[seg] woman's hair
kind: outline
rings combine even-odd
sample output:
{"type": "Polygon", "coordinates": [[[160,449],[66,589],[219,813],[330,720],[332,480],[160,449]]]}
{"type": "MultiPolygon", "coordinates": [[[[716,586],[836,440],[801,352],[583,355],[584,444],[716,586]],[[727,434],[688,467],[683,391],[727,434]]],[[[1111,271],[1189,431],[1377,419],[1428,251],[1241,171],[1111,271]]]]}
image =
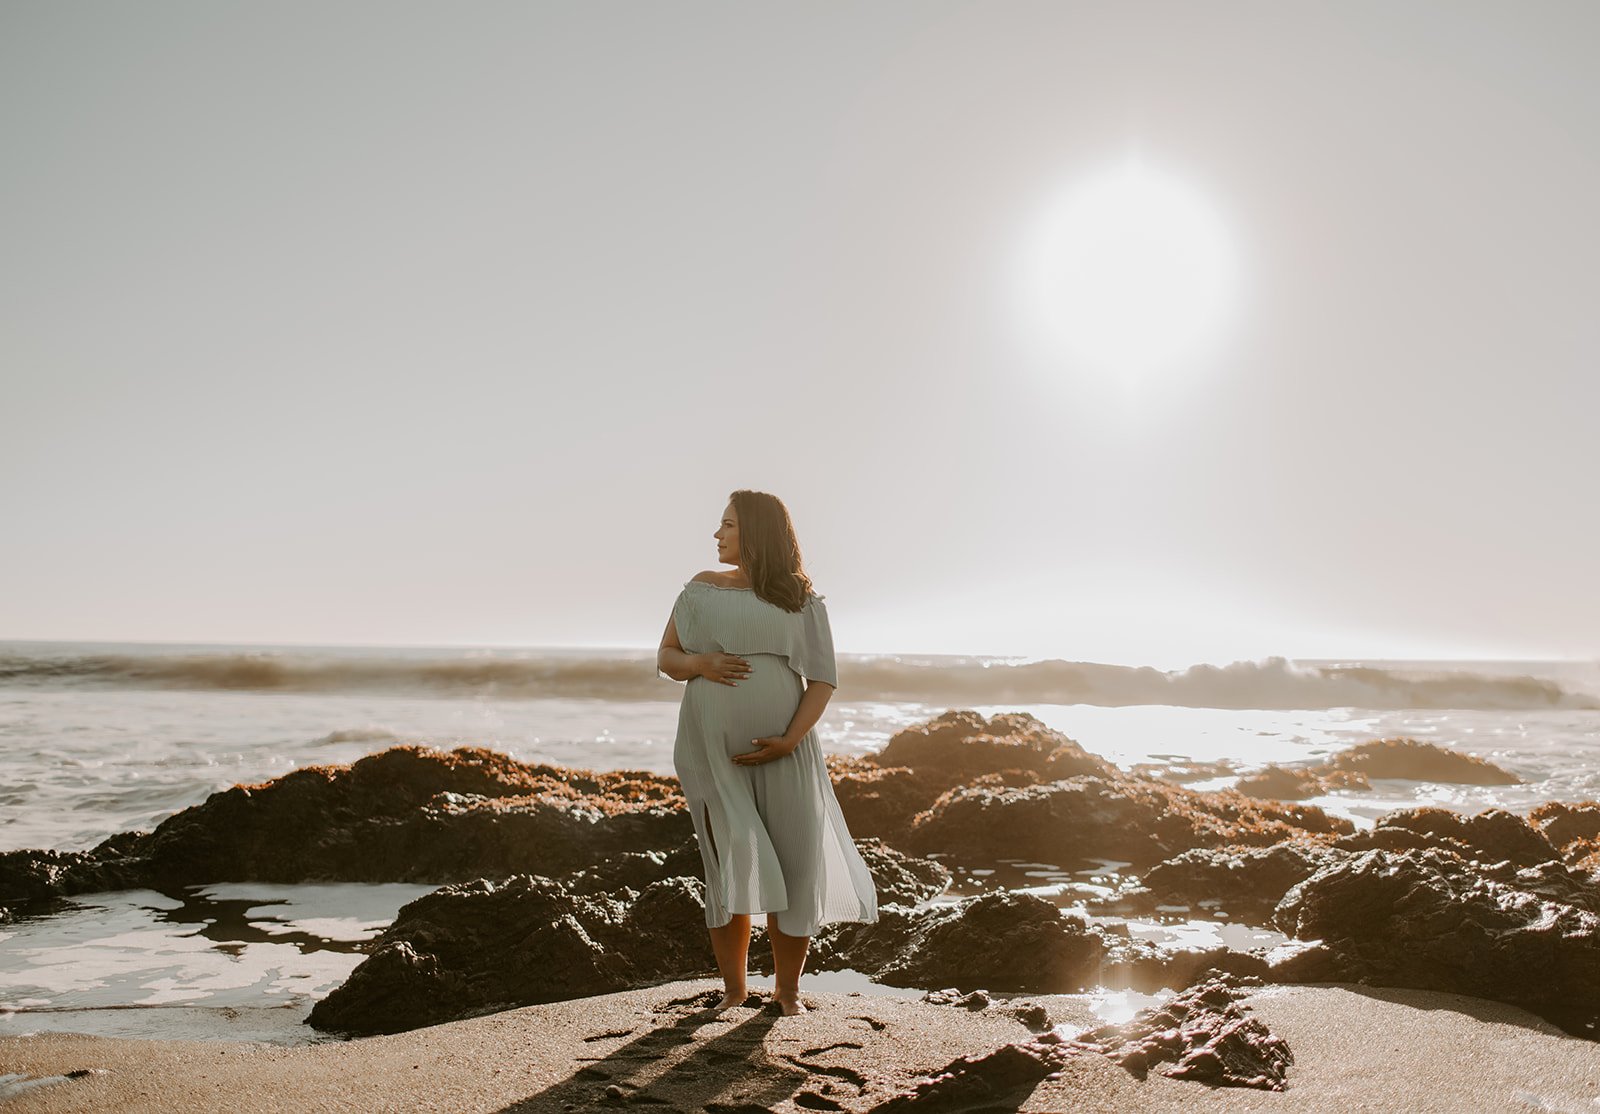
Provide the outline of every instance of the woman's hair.
{"type": "Polygon", "coordinates": [[[813,585],[804,571],[801,553],[789,513],[780,499],[767,493],[742,489],[732,492],[730,498],[738,518],[741,564],[750,580],[753,592],[762,599],[793,613],[802,610],[813,585]]]}

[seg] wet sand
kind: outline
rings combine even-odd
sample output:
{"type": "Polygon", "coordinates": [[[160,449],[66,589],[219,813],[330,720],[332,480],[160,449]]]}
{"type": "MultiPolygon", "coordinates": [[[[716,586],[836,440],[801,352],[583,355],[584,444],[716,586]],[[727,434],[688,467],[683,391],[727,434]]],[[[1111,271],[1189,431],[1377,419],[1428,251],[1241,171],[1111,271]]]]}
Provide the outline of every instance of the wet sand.
{"type": "MultiPolygon", "coordinates": [[[[292,1047],[253,1043],[145,1041],[53,1034],[0,1039],[0,1072],[39,1077],[89,1069],[90,1075],[28,1088],[3,1103],[7,1114],[62,1111],[581,1111],[615,1104],[650,1109],[718,1112],[868,1110],[962,1055],[973,1055],[1034,1035],[1000,1003],[980,1012],[904,999],[836,993],[803,994],[813,1011],[793,1018],[752,1007],[714,1013],[702,1004],[718,984],[700,979],[570,1002],[532,1006],[396,1035],[292,1047]]],[[[1330,985],[1262,988],[1242,1003],[1290,1045],[1295,1058],[1284,1093],[1218,1088],[1151,1075],[1143,1082],[1096,1053],[1075,1055],[1059,1079],[1042,1082],[1016,1107],[1022,1111],[1241,1110],[1322,1111],[1595,1111],[1600,1093],[1600,1046],[1566,1034],[1514,1007],[1449,994],[1330,985]]],[[[1024,1000],[1045,1006],[1052,1024],[1076,1030],[1096,1023],[1083,997],[1039,995],[1024,1000]]]]}

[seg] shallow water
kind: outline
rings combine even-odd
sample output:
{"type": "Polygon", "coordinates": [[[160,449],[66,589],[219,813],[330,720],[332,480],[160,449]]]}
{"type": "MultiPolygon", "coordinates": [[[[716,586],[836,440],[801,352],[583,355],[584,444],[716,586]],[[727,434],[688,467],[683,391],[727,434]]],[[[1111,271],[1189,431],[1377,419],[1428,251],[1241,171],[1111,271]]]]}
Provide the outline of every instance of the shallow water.
{"type": "Polygon", "coordinates": [[[379,935],[402,905],[435,889],[427,885],[316,883],[297,885],[231,883],[192,887],[171,894],[145,889],[76,895],[59,912],[0,926],[0,1035],[61,1031],[130,1037],[249,1040],[296,1044],[328,1039],[303,1023],[313,1004],[342,982],[365,957],[359,945],[379,935]]]}

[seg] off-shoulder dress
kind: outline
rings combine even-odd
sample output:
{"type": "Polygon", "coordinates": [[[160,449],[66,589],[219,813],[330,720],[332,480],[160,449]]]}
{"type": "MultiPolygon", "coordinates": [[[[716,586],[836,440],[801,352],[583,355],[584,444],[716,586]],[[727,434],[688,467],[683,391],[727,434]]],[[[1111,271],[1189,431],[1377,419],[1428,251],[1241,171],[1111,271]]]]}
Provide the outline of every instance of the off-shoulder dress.
{"type": "Polygon", "coordinates": [[[724,652],[746,658],[751,673],[732,686],[698,676],[687,682],[682,695],[673,758],[701,849],[706,885],[706,922],[712,928],[727,924],[733,914],[775,913],[778,930],[790,936],[810,936],[823,924],[838,921],[877,921],[878,910],[872,877],[851,837],[831,784],[815,728],[807,732],[794,752],[755,766],[734,763],[732,755],[755,752],[753,739],[784,734],[806,688],[803,678],[837,685],[832,635],[822,595],[811,594],[799,612],[790,612],[759,597],[752,589],[725,587],[693,579],[685,583],[673,607],[674,626],[685,652],[724,652]]]}

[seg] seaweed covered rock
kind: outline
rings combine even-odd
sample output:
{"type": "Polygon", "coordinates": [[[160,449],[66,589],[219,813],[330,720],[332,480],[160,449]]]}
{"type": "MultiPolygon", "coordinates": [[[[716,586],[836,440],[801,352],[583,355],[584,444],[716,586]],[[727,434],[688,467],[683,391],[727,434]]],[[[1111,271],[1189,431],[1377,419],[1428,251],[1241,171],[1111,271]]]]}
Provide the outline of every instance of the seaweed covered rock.
{"type": "Polygon", "coordinates": [[[1295,767],[1269,765],[1260,771],[1241,777],[1235,786],[1238,792],[1255,799],[1286,800],[1301,800],[1323,795],[1338,789],[1370,789],[1370,782],[1363,774],[1321,766],[1295,767]]]}
{"type": "Polygon", "coordinates": [[[981,775],[1009,770],[1027,770],[1039,775],[1039,780],[1050,780],[1082,774],[1116,775],[1118,771],[1113,763],[1086,751],[1079,744],[1025,712],[1001,713],[987,719],[973,710],[950,710],[923,724],[911,726],[895,734],[874,759],[881,767],[901,766],[938,776],[947,786],[966,783],[981,775]]]}
{"type": "Polygon", "coordinates": [[[230,881],[448,882],[519,873],[562,874],[628,851],[677,845],[693,830],[675,779],[637,771],[596,772],[522,763],[492,750],[470,746],[444,751],[421,746],[397,746],[350,764],[304,767],[266,782],[232,787],[168,818],[152,832],[126,832],[110,838],[89,852],[14,851],[0,857],[0,905],[92,891],[230,881]]]}
{"type": "Polygon", "coordinates": [[[964,861],[1025,857],[1058,863],[1064,855],[1111,858],[1144,867],[1193,848],[1237,844],[1262,846],[1309,833],[1330,837],[1355,831],[1351,822],[1313,807],[1252,800],[1232,791],[1199,792],[1171,784],[1126,778],[1110,779],[1086,775],[1020,788],[979,785],[952,790],[916,819],[905,849],[922,854],[939,852],[964,861]]]}
{"type": "Polygon", "coordinates": [[[448,752],[403,745],[363,758],[349,766],[307,767],[260,785],[239,785],[161,823],[144,846],[152,878],[167,882],[237,880],[452,881],[523,872],[566,873],[630,849],[671,846],[692,830],[675,779],[634,771],[601,773],[522,763],[494,751],[469,746],[448,752]]]}
{"type": "Polygon", "coordinates": [[[1005,713],[986,718],[971,709],[950,710],[925,723],[911,726],[895,734],[878,754],[850,758],[831,756],[827,761],[835,792],[853,837],[876,837],[896,846],[904,846],[915,818],[951,788],[983,781],[1016,786],[1035,784],[1082,773],[1118,776],[1116,767],[1025,712],[1005,713]]]}

